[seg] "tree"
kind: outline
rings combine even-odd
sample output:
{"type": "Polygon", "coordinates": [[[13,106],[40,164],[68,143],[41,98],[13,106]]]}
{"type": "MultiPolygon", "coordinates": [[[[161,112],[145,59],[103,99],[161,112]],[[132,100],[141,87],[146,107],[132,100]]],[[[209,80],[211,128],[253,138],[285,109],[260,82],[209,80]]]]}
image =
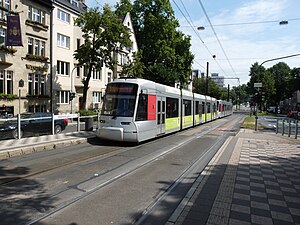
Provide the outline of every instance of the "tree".
{"type": "MultiPolygon", "coordinates": [[[[221,99],[222,95],[222,89],[218,87],[216,83],[209,77],[208,80],[208,96],[209,96],[213,97],[217,99],[221,99]]],[[[199,78],[195,77],[193,80],[193,92],[198,93],[204,95],[206,94],[206,78],[199,78]]]]}
{"type": "Polygon", "coordinates": [[[79,61],[78,65],[87,67],[87,72],[83,80],[83,84],[84,84],[82,101],[80,105],[80,109],[85,109],[86,107],[87,92],[89,87],[89,83],[91,76],[93,70],[99,70],[104,63],[109,68],[113,70],[116,63],[112,53],[125,47],[131,47],[130,35],[126,27],[122,23],[115,12],[113,12],[109,6],[105,4],[101,13],[98,8],[93,8],[82,14],[77,18],[75,22],[81,29],[83,33],[84,42],[75,52],[74,57],[79,61]]]}
{"type": "Polygon", "coordinates": [[[247,85],[248,85],[248,94],[252,96],[252,100],[256,103],[257,103],[261,110],[264,105],[269,104],[269,100],[274,96],[276,90],[275,87],[275,79],[270,73],[270,72],[256,62],[257,63],[254,63],[250,69],[250,73],[249,76],[251,76],[250,80],[247,85]],[[254,83],[262,83],[262,88],[256,88],[254,87],[254,83]]]}
{"type": "Polygon", "coordinates": [[[133,4],[131,14],[134,28],[139,49],[142,53],[141,61],[144,65],[144,72],[143,77],[153,81],[169,85],[173,85],[177,82],[179,82],[183,85],[189,82],[191,71],[192,62],[194,57],[190,50],[191,45],[189,36],[185,36],[182,32],[178,31],[179,23],[175,18],[174,13],[169,0],[148,0],[140,1],[136,0],[133,4]]]}
{"type": "Polygon", "coordinates": [[[129,62],[131,63],[126,64],[122,67],[121,76],[126,77],[142,77],[143,75],[144,69],[144,65],[141,61],[141,51],[138,52],[133,54],[133,61],[129,62]]]}
{"type": "Polygon", "coordinates": [[[292,78],[291,71],[290,67],[285,63],[284,62],[280,62],[270,68],[268,70],[275,81],[275,86],[276,92],[273,96],[274,99],[276,104],[279,105],[280,101],[285,99],[291,96],[292,94],[292,89],[290,85],[291,83],[292,78]]]}
{"type": "Polygon", "coordinates": [[[292,77],[293,77],[291,81],[291,85],[290,85],[292,89],[292,91],[293,93],[298,90],[300,90],[300,68],[293,68],[291,72],[292,77]]]}

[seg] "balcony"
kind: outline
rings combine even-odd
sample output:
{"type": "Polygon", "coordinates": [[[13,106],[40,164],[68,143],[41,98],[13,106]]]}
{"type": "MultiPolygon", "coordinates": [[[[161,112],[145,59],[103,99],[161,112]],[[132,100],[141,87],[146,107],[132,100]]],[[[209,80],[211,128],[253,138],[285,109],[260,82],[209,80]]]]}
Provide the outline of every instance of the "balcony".
{"type": "Polygon", "coordinates": [[[34,28],[37,28],[41,30],[47,31],[49,27],[49,26],[46,25],[36,21],[28,20],[28,18],[25,22],[26,25],[31,26],[34,28]]]}
{"type": "Polygon", "coordinates": [[[44,63],[48,62],[49,58],[45,56],[35,55],[31,54],[27,54],[24,58],[25,59],[31,61],[46,62],[44,63]]]}

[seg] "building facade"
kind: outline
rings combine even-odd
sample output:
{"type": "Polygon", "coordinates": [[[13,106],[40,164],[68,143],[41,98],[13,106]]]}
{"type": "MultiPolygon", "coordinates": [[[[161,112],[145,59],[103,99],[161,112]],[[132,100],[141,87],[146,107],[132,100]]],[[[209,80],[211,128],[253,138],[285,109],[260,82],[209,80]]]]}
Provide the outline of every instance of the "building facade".
{"type": "MultiPolygon", "coordinates": [[[[15,115],[19,113],[30,112],[44,112],[53,110],[56,113],[74,113],[78,111],[83,93],[83,87],[82,80],[85,75],[85,69],[78,66],[78,62],[74,58],[74,54],[78,47],[83,43],[82,32],[80,28],[74,24],[75,19],[87,10],[84,0],[6,0],[0,2],[0,112],[0,116],[15,115]],[[6,15],[19,15],[21,28],[22,40],[23,45],[11,47],[5,45],[5,41],[7,30],[7,24],[6,15]],[[74,99],[70,100],[70,95],[74,95],[74,99]]],[[[123,65],[132,60],[132,54],[138,50],[133,29],[131,22],[130,14],[126,14],[121,20],[131,33],[131,40],[133,44],[131,48],[121,49],[113,53],[118,63],[113,71],[104,66],[98,71],[93,71],[89,86],[87,101],[87,109],[100,109],[103,94],[107,83],[118,77],[119,77],[123,65]]]]}
{"type": "Polygon", "coordinates": [[[0,2],[0,21],[1,25],[0,32],[1,37],[0,42],[0,113],[2,116],[9,115],[14,115],[25,112],[41,112],[46,111],[49,106],[49,83],[50,35],[50,16],[52,8],[51,1],[43,0],[6,0],[0,2]],[[22,46],[6,46],[5,41],[7,34],[7,15],[19,15],[22,46]]]}

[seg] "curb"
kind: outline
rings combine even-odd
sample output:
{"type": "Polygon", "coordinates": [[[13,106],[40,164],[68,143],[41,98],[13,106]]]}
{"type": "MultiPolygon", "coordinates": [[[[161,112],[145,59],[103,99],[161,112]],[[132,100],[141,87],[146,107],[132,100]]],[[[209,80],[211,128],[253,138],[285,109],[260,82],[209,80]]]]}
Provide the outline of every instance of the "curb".
{"type": "Polygon", "coordinates": [[[52,142],[41,144],[34,145],[26,147],[20,147],[13,149],[8,150],[0,151],[0,160],[7,159],[13,157],[30,154],[32,153],[46,151],[56,149],[73,145],[78,144],[82,144],[87,142],[88,137],[84,138],[79,138],[71,140],[68,140],[56,142],[52,142]]]}

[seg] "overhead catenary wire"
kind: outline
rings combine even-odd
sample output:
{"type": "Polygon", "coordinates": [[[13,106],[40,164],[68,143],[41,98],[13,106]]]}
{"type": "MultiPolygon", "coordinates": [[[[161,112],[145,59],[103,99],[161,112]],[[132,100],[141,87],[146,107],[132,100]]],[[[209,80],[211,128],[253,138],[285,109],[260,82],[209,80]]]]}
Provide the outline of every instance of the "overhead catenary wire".
{"type": "MultiPolygon", "coordinates": [[[[278,23],[282,21],[293,21],[300,20],[300,18],[291,18],[293,19],[278,20],[262,21],[243,22],[237,23],[233,23],[217,24],[213,24],[214,27],[221,26],[221,27],[228,26],[232,26],[249,25],[253,25],[269,23],[278,23]]],[[[200,27],[204,27],[204,28],[209,26],[211,25],[205,25],[200,27]]],[[[185,27],[190,27],[188,26],[182,26],[185,27]]]]}
{"type": "Polygon", "coordinates": [[[221,43],[215,30],[205,9],[203,4],[202,4],[201,0],[198,0],[199,3],[206,17],[206,19],[207,19],[214,34],[219,44],[224,55],[235,76],[237,77],[237,75],[227,55],[221,43]]]}
{"type": "MultiPolygon", "coordinates": [[[[196,35],[204,46],[205,48],[214,59],[214,60],[218,66],[222,71],[226,76],[226,73],[219,63],[217,61],[212,53],[208,47],[200,36],[198,31],[195,28],[192,23],[188,19],[182,11],[181,9],[175,1],[176,0],[173,0],[173,1],[175,5],[178,9],[182,15],[188,23],[192,28],[196,35]]],[[[180,2],[184,5],[182,1],[180,2]]],[[[190,15],[189,18],[191,18],[190,15]]],[[[202,66],[201,66],[201,67],[205,68],[202,66]]],[[[184,8],[186,9],[185,6],[184,8]]],[[[187,13],[188,15],[188,12],[187,13]]]]}

